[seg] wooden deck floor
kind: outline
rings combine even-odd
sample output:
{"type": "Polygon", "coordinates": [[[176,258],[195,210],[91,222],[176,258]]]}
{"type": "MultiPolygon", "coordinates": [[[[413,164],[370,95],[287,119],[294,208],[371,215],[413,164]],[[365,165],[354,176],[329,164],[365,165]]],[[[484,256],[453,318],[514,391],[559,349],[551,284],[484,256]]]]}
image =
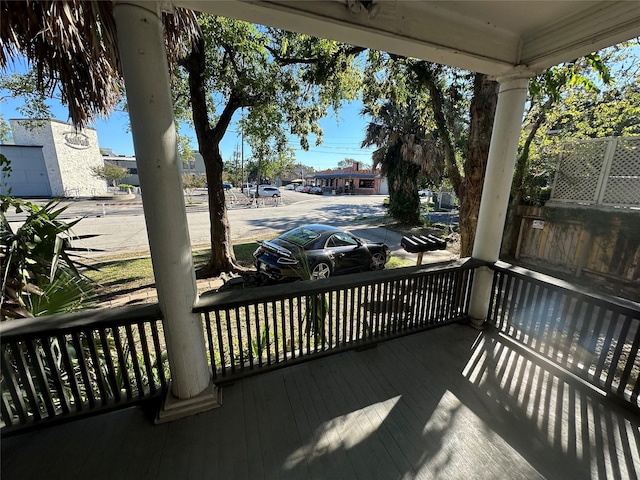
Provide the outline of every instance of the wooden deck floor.
{"type": "Polygon", "coordinates": [[[375,349],[345,353],[246,379],[223,389],[223,406],[219,409],[165,425],[153,426],[142,408],[132,408],[30,433],[2,439],[2,480],[25,479],[244,479],[281,478],[304,479],[537,479],[631,479],[640,477],[640,418],[603,400],[576,383],[568,383],[520,354],[493,333],[480,334],[467,326],[453,325],[381,344],[375,349]]]}

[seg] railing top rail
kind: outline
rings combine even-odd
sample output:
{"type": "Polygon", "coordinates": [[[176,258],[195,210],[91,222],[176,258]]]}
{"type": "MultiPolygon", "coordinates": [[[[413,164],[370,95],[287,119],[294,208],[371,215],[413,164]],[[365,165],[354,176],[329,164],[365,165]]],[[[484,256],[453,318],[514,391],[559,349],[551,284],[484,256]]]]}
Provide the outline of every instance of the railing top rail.
{"type": "Polygon", "coordinates": [[[633,301],[609,295],[594,292],[566,281],[521,267],[512,265],[502,261],[499,261],[494,264],[487,264],[492,268],[497,271],[505,272],[519,277],[527,279],[538,284],[551,285],[556,288],[570,293],[575,295],[586,296],[593,300],[595,304],[604,305],[610,308],[613,307],[618,311],[623,314],[640,319],[640,304],[633,301]]]}
{"type": "Polygon", "coordinates": [[[472,269],[480,265],[477,261],[470,259],[456,260],[420,266],[368,272],[363,282],[363,274],[354,274],[315,280],[275,285],[263,288],[224,292],[218,292],[202,297],[194,308],[193,312],[200,313],[223,308],[232,308],[265,301],[277,301],[298,296],[312,295],[349,288],[402,279],[425,273],[472,269]]]}
{"type": "Polygon", "coordinates": [[[8,342],[15,339],[21,339],[59,332],[65,332],[82,329],[89,326],[93,328],[100,327],[121,325],[150,320],[156,320],[163,317],[158,303],[150,305],[118,307],[84,311],[68,314],[58,314],[47,316],[12,320],[0,322],[0,335],[2,343],[8,342]]]}

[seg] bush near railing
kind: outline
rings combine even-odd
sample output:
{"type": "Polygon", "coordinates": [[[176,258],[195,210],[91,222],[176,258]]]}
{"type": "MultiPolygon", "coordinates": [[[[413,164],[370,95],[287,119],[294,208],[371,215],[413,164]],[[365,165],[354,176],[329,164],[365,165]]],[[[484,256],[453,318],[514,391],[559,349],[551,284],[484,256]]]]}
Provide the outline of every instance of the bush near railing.
{"type": "Polygon", "coordinates": [[[375,343],[387,339],[459,320],[467,315],[469,295],[474,263],[467,259],[444,264],[379,271],[230,292],[220,292],[202,298],[194,311],[203,314],[209,355],[215,382],[219,383],[317,356],[375,343]]]}
{"type": "Polygon", "coordinates": [[[502,333],[523,344],[543,357],[621,401],[629,404],[636,409],[640,408],[640,354],[640,304],[611,296],[595,294],[564,281],[525,269],[499,262],[491,267],[495,270],[492,302],[489,313],[489,322],[497,327],[502,333]]]}
{"type": "Polygon", "coordinates": [[[167,386],[168,368],[160,311],[158,305],[98,310],[0,322],[2,385],[1,413],[3,434],[26,427],[112,408],[120,408],[161,394],[167,386]]]}

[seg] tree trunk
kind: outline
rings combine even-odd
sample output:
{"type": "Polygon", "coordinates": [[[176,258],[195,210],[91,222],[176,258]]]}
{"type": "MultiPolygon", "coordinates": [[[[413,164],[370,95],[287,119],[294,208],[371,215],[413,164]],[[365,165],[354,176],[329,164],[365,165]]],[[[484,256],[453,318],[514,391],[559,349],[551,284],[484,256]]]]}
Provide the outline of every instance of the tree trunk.
{"type": "Polygon", "coordinates": [[[209,121],[204,80],[205,76],[205,69],[204,40],[200,40],[193,48],[190,54],[183,63],[189,73],[189,84],[194,127],[198,141],[199,149],[204,161],[208,188],[210,229],[211,235],[211,256],[207,265],[195,272],[198,278],[216,276],[224,272],[239,271],[245,270],[237,264],[231,241],[231,232],[227,215],[224,191],[222,184],[223,161],[219,146],[223,136],[230,122],[234,111],[241,106],[235,95],[231,96],[215,127],[211,128],[209,121]]]}
{"type": "Polygon", "coordinates": [[[468,142],[465,161],[463,166],[464,178],[461,191],[457,192],[460,202],[460,228],[461,240],[460,257],[471,256],[474,242],[485,175],[498,95],[498,83],[491,80],[484,74],[476,74],[474,78],[474,91],[470,107],[470,125],[468,142]]]}
{"type": "Polygon", "coordinates": [[[460,257],[471,256],[474,242],[484,179],[498,95],[498,83],[490,80],[484,74],[476,74],[474,78],[473,93],[470,108],[470,124],[467,148],[463,155],[463,176],[460,172],[449,127],[446,121],[444,95],[438,83],[432,67],[428,62],[419,62],[413,65],[412,70],[429,90],[435,121],[443,147],[448,176],[459,199],[460,236],[461,240],[460,257]]]}

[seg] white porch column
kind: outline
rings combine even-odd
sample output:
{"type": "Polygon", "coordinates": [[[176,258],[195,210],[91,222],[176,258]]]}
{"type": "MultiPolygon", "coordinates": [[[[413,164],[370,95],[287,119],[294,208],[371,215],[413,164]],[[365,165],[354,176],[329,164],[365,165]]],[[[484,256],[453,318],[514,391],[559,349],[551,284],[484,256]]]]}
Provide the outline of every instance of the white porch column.
{"type": "MultiPolygon", "coordinates": [[[[472,256],[474,258],[494,262],[498,260],[504,228],[523,117],[529,78],[516,78],[498,79],[500,86],[488,160],[480,206],[478,221],[472,256]]],[[[486,319],[490,299],[493,273],[487,268],[480,268],[475,275],[471,297],[469,314],[475,327],[479,327],[486,319]]]]}
{"type": "Polygon", "coordinates": [[[150,248],[159,302],[164,318],[164,326],[171,372],[171,390],[160,414],[160,421],[177,418],[213,407],[217,397],[211,385],[200,315],[191,312],[198,299],[192,255],[179,168],[176,136],[166,54],[159,1],[116,1],[114,6],[120,54],[124,73],[128,104],[150,248]]]}

